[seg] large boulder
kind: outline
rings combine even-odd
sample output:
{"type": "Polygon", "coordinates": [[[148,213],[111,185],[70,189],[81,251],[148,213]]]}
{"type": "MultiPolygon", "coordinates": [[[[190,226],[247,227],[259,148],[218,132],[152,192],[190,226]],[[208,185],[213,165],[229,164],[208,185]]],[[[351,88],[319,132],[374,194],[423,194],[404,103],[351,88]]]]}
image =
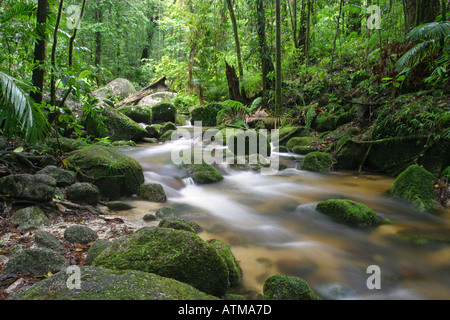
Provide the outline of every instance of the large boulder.
{"type": "Polygon", "coordinates": [[[67,272],[60,272],[53,276],[39,282],[26,290],[21,290],[14,294],[8,297],[8,300],[116,300],[216,300],[217,298],[199,291],[191,286],[175,280],[144,272],[131,270],[125,270],[115,271],[103,268],[95,267],[80,267],[80,289],[71,288],[66,284],[70,283],[73,273],[67,272]]]}
{"type": "Polygon", "coordinates": [[[64,239],[71,243],[86,244],[91,243],[89,242],[94,242],[97,240],[98,236],[95,231],[94,231],[90,228],[86,226],[78,225],[73,225],[66,229],[64,233],[64,239]]]}
{"type": "Polygon", "coordinates": [[[322,152],[311,152],[313,153],[308,153],[305,157],[302,163],[301,168],[303,170],[315,172],[327,172],[331,170],[332,162],[333,162],[332,157],[330,154],[322,152]]]}
{"type": "Polygon", "coordinates": [[[218,124],[216,119],[219,112],[219,111],[223,109],[223,105],[216,103],[211,103],[211,104],[193,109],[191,112],[191,121],[192,123],[197,122],[202,122],[202,126],[207,127],[213,127],[217,125],[218,124]]]}
{"type": "Polygon", "coordinates": [[[94,95],[102,99],[122,100],[136,93],[136,90],[133,84],[129,80],[121,78],[117,78],[98,90],[94,91],[94,95]]]}
{"type": "Polygon", "coordinates": [[[157,104],[152,107],[153,121],[153,122],[157,123],[161,123],[168,122],[176,123],[177,117],[177,110],[173,104],[169,102],[162,102],[157,104]]]}
{"type": "Polygon", "coordinates": [[[157,104],[163,102],[171,102],[177,95],[176,93],[170,92],[158,92],[149,95],[141,99],[137,105],[139,106],[143,106],[152,107],[157,104]]]}
{"type": "Polygon", "coordinates": [[[147,136],[147,131],[129,117],[110,106],[106,105],[99,105],[100,112],[95,116],[98,117],[100,116],[104,118],[102,120],[93,118],[91,114],[88,114],[84,123],[87,134],[99,138],[103,138],[107,137],[112,141],[129,141],[131,140],[137,142],[147,136]]]}
{"type": "Polygon", "coordinates": [[[10,175],[0,179],[0,194],[7,194],[14,198],[19,198],[41,202],[46,202],[50,201],[55,193],[56,187],[56,180],[50,176],[45,174],[38,174],[34,175],[26,174],[20,174],[16,175],[10,175]]]}
{"type": "Polygon", "coordinates": [[[152,110],[150,107],[144,106],[125,106],[117,108],[118,111],[124,114],[130,118],[134,121],[138,123],[151,124],[152,122],[152,110]]]}
{"type": "Polygon", "coordinates": [[[144,181],[143,168],[136,160],[122,153],[114,147],[110,147],[97,145],[92,145],[76,151],[69,157],[65,161],[66,166],[77,170],[79,180],[91,182],[99,188],[101,196],[110,200],[116,200],[123,196],[130,196],[137,193],[139,187],[144,181]]]}
{"type": "Polygon", "coordinates": [[[345,199],[329,199],[321,202],[317,205],[316,210],[331,217],[332,218],[337,221],[354,227],[368,227],[376,225],[379,221],[376,213],[371,209],[365,205],[351,200],[345,199]]]}
{"type": "Polygon", "coordinates": [[[300,278],[292,276],[288,276],[277,274],[266,279],[263,286],[263,292],[264,300],[322,300],[317,294],[312,291],[308,283],[304,280],[300,278]]]}
{"type": "Polygon", "coordinates": [[[227,264],[217,250],[194,233],[170,228],[145,227],[129,235],[117,239],[94,259],[92,265],[117,270],[137,270],[157,274],[164,277],[172,278],[190,285],[203,292],[217,296],[223,296],[229,287],[229,274],[227,264]]]}
{"type": "Polygon", "coordinates": [[[188,157],[184,157],[182,165],[182,169],[186,171],[187,177],[192,178],[195,183],[200,184],[209,184],[219,182],[224,179],[221,173],[211,164],[202,159],[202,163],[195,163],[192,153],[191,159],[190,161],[188,157]]]}
{"type": "Polygon", "coordinates": [[[420,211],[424,212],[429,210],[437,203],[433,185],[436,179],[436,177],[425,169],[417,165],[413,165],[409,167],[398,176],[394,182],[390,190],[390,194],[397,196],[407,201],[420,211]]]}

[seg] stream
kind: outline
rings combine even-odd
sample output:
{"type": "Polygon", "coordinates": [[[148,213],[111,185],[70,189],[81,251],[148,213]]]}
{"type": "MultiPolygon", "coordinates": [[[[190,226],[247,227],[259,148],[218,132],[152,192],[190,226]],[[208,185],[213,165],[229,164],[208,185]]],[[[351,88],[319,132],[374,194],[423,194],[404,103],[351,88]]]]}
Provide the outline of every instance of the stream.
{"type": "Polygon", "coordinates": [[[141,219],[145,214],[153,213],[162,206],[177,208],[187,218],[201,225],[205,230],[198,235],[206,240],[219,239],[229,244],[243,271],[242,284],[235,290],[249,299],[261,299],[264,280],[277,273],[299,277],[307,281],[313,290],[320,294],[328,296],[335,294],[338,299],[445,299],[450,299],[450,243],[436,243],[421,245],[398,239],[395,234],[403,230],[426,230],[430,232],[450,232],[450,210],[443,209],[434,215],[419,213],[401,201],[385,194],[395,180],[391,177],[364,173],[336,172],[321,174],[298,170],[301,157],[293,154],[272,152],[272,157],[279,157],[288,167],[274,175],[262,175],[256,172],[237,170],[223,164],[219,168],[225,179],[217,184],[197,185],[190,179],[184,179],[183,173],[170,161],[173,148],[188,147],[192,141],[181,140],[158,144],[144,144],[121,150],[138,161],[143,165],[146,183],[162,183],[168,197],[168,202],[159,204],[143,201],[136,197],[125,199],[137,208],[120,214],[132,220],[147,224],[141,219]],[[356,229],[336,222],[315,210],[317,202],[332,198],[348,198],[365,204],[377,212],[379,217],[388,222],[369,230],[356,229]],[[368,273],[368,266],[377,265],[381,272],[381,289],[368,289],[367,282],[372,273],[368,273]]]}

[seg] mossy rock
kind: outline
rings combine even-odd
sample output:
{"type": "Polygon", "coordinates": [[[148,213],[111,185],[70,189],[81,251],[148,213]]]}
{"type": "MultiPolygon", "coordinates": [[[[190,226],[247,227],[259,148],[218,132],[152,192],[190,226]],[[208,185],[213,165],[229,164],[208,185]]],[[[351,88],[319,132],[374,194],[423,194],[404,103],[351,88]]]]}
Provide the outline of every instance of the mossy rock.
{"type": "Polygon", "coordinates": [[[392,238],[411,243],[420,246],[429,246],[437,244],[450,244],[450,234],[446,228],[435,227],[437,228],[424,228],[419,229],[411,228],[399,231],[390,238],[392,238]]]}
{"type": "Polygon", "coordinates": [[[185,219],[173,216],[168,216],[170,217],[163,218],[160,222],[158,226],[159,227],[166,228],[170,228],[192,232],[197,234],[203,231],[202,227],[196,223],[185,219]]]}
{"type": "Polygon", "coordinates": [[[305,157],[302,163],[301,168],[303,170],[317,172],[327,172],[331,170],[332,162],[332,157],[330,154],[322,152],[311,152],[313,153],[308,153],[305,157]]]}
{"type": "Polygon", "coordinates": [[[39,174],[46,174],[50,176],[55,179],[57,187],[65,187],[75,183],[75,175],[72,171],[62,169],[58,167],[54,166],[50,165],[52,166],[47,166],[41,170],[36,173],[39,174]]]}
{"type": "Polygon", "coordinates": [[[35,206],[30,206],[32,207],[27,207],[16,211],[11,218],[11,222],[18,227],[18,230],[24,231],[28,231],[38,229],[45,225],[50,225],[51,223],[46,215],[39,207],[35,206]]]}
{"type": "Polygon", "coordinates": [[[315,151],[319,151],[318,150],[317,144],[323,143],[323,140],[313,137],[293,137],[295,138],[291,138],[286,144],[286,147],[291,151],[297,154],[304,155],[315,151]]]}
{"type": "Polygon", "coordinates": [[[231,152],[237,156],[250,156],[255,154],[259,154],[265,156],[271,156],[271,147],[270,140],[267,136],[262,133],[255,130],[237,130],[232,134],[227,137],[227,144],[228,148],[231,152]]]}
{"type": "Polygon", "coordinates": [[[66,250],[66,249],[59,241],[55,236],[47,232],[43,231],[38,231],[35,235],[35,244],[39,247],[59,252],[66,250]]]}
{"type": "Polygon", "coordinates": [[[187,176],[192,178],[195,183],[202,184],[207,184],[216,183],[222,181],[223,177],[221,173],[211,164],[202,159],[202,163],[196,164],[194,160],[194,155],[192,154],[190,161],[188,157],[184,157],[182,167],[186,172],[187,176]]]}
{"type": "Polygon", "coordinates": [[[172,140],[172,136],[175,131],[176,130],[169,130],[167,131],[159,137],[159,141],[162,142],[167,142],[172,140]]]}
{"type": "Polygon", "coordinates": [[[167,201],[167,196],[162,185],[160,184],[153,183],[150,183],[146,184],[142,184],[138,189],[138,193],[137,191],[138,196],[144,199],[149,201],[162,203],[167,201]]]}
{"type": "Polygon", "coordinates": [[[207,127],[213,127],[217,125],[217,116],[219,112],[219,111],[223,109],[223,105],[216,103],[212,103],[203,107],[199,107],[192,110],[191,113],[191,121],[194,125],[194,122],[202,122],[202,126],[207,127]]]}
{"type": "Polygon", "coordinates": [[[263,292],[264,300],[322,300],[319,296],[312,291],[308,283],[304,280],[300,278],[292,276],[288,276],[277,274],[266,279],[263,286],[263,292]]]}
{"type": "Polygon", "coordinates": [[[46,275],[50,272],[55,273],[59,271],[64,270],[69,266],[69,261],[61,255],[52,250],[40,248],[33,248],[29,249],[20,249],[13,252],[1,270],[2,274],[30,274],[42,276],[42,275],[46,275]]]}
{"type": "Polygon", "coordinates": [[[160,130],[160,135],[162,136],[168,131],[173,131],[177,130],[177,126],[173,123],[171,122],[167,122],[163,124],[160,130]]]}
{"type": "Polygon", "coordinates": [[[317,205],[316,210],[320,212],[329,216],[338,222],[346,224],[353,227],[369,227],[377,225],[379,221],[377,214],[371,209],[365,205],[351,200],[345,199],[330,199],[325,201],[321,202],[317,205]]]}
{"type": "Polygon", "coordinates": [[[78,173],[77,176],[80,181],[84,181],[91,182],[99,188],[101,196],[109,200],[117,200],[123,196],[130,196],[137,193],[138,188],[144,181],[143,168],[136,160],[122,153],[117,149],[113,147],[107,147],[96,145],[92,145],[76,151],[69,157],[64,162],[67,168],[73,169],[78,173]]]}
{"type": "MultiPolygon", "coordinates": [[[[112,144],[112,146],[117,147],[135,147],[137,146],[136,142],[132,141],[114,141],[112,144]]],[[[143,139],[145,139],[144,137],[143,139]]]]}
{"type": "Polygon", "coordinates": [[[217,250],[222,257],[226,263],[228,268],[229,274],[229,280],[231,285],[235,285],[241,282],[242,278],[242,270],[239,265],[237,260],[228,244],[227,244],[220,240],[214,239],[208,243],[212,246],[217,250]]]}
{"type": "Polygon", "coordinates": [[[69,242],[71,243],[86,244],[96,241],[98,237],[97,233],[88,227],[87,226],[77,225],[73,225],[66,229],[64,233],[64,239],[69,242]]]}
{"type": "Polygon", "coordinates": [[[160,132],[162,125],[160,124],[154,124],[154,125],[146,127],[147,135],[148,138],[153,138],[158,139],[160,136],[160,132]]]}
{"type": "Polygon", "coordinates": [[[352,140],[351,138],[347,137],[338,145],[338,151],[335,156],[336,160],[336,168],[346,170],[357,169],[363,161],[367,152],[369,145],[359,143],[352,140]]]}
{"type": "Polygon", "coordinates": [[[425,212],[432,208],[437,203],[434,191],[433,184],[436,179],[435,176],[420,166],[414,165],[409,167],[398,176],[394,182],[389,192],[391,194],[399,197],[407,201],[420,211],[425,212]]]}
{"type": "Polygon", "coordinates": [[[98,188],[94,185],[86,182],[78,182],[71,185],[67,188],[67,195],[69,199],[73,202],[81,204],[97,205],[100,199],[100,192],[98,188]]]}
{"type": "Polygon", "coordinates": [[[291,139],[295,137],[306,137],[310,136],[310,130],[305,127],[301,126],[296,126],[289,125],[281,127],[276,133],[270,135],[271,142],[272,141],[278,139],[279,143],[280,146],[284,146],[291,139]]]}
{"type": "Polygon", "coordinates": [[[151,124],[152,122],[152,109],[148,107],[144,106],[125,106],[117,108],[117,110],[127,116],[134,121],[138,123],[151,124]]]}
{"type": "Polygon", "coordinates": [[[7,194],[12,197],[15,198],[25,199],[40,202],[47,202],[51,200],[55,193],[56,189],[56,180],[52,177],[46,174],[37,174],[33,175],[27,174],[17,174],[15,175],[10,175],[0,178],[0,194],[7,194]]]}
{"type": "Polygon", "coordinates": [[[46,145],[46,147],[44,147],[44,151],[46,151],[50,153],[59,153],[57,152],[69,153],[79,149],[83,147],[87,146],[87,142],[83,140],[67,138],[63,137],[59,137],[58,139],[54,138],[49,138],[45,141],[46,145]],[[54,152],[49,152],[52,151],[54,152]]]}
{"type": "Polygon", "coordinates": [[[98,267],[80,267],[80,289],[70,289],[67,284],[72,279],[68,278],[74,275],[69,272],[61,272],[37,283],[31,287],[25,290],[21,290],[14,294],[8,297],[8,300],[55,300],[59,301],[66,300],[112,300],[116,301],[125,300],[173,300],[177,301],[184,300],[217,300],[216,297],[206,294],[184,283],[171,279],[145,272],[130,270],[121,270],[116,271],[98,267]]]}
{"type": "Polygon", "coordinates": [[[119,238],[94,259],[93,266],[99,266],[115,270],[137,270],[157,274],[161,276],[175,279],[193,286],[203,292],[217,296],[222,296],[226,292],[230,285],[227,265],[219,253],[211,246],[194,233],[170,228],[145,227],[129,235],[119,238]]]}
{"type": "Polygon", "coordinates": [[[103,138],[107,137],[112,141],[127,141],[131,140],[137,142],[148,135],[147,131],[129,117],[110,106],[103,105],[98,107],[102,110],[99,114],[105,118],[101,120],[100,126],[98,126],[98,122],[92,118],[90,114],[86,116],[85,124],[84,124],[88,135],[98,138],[103,138]]]}
{"type": "Polygon", "coordinates": [[[339,119],[337,116],[333,115],[325,115],[321,114],[316,117],[315,122],[315,127],[317,131],[321,132],[332,131],[336,129],[338,125],[338,121],[339,119]]]}
{"type": "Polygon", "coordinates": [[[152,107],[153,118],[153,122],[157,123],[161,123],[170,122],[175,123],[177,119],[177,110],[175,106],[171,103],[165,102],[160,102],[152,107]]]}

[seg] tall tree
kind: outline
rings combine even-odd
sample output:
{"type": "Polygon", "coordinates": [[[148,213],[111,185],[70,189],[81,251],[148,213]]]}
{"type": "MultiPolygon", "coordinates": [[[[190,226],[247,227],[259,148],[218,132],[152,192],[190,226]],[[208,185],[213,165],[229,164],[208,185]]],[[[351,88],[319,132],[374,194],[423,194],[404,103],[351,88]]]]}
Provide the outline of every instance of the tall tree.
{"type": "Polygon", "coordinates": [[[275,111],[277,115],[281,115],[281,106],[282,84],[282,74],[281,65],[282,65],[281,61],[282,57],[281,42],[281,0],[276,0],[276,58],[276,79],[275,102],[275,111]]]}
{"type": "Polygon", "coordinates": [[[266,97],[269,90],[274,87],[273,80],[269,78],[269,74],[274,71],[274,68],[269,48],[267,43],[266,34],[266,15],[265,11],[264,0],[255,0],[256,10],[255,12],[256,16],[256,25],[259,45],[259,49],[261,61],[261,69],[263,88],[263,96],[266,97]]]}
{"type": "Polygon", "coordinates": [[[32,83],[36,90],[36,91],[31,93],[31,96],[36,103],[41,103],[43,99],[44,79],[45,73],[45,69],[44,64],[46,57],[46,49],[47,39],[46,26],[48,10],[48,0],[38,0],[37,19],[37,23],[36,27],[37,39],[35,44],[34,57],[34,66],[32,78],[32,83]]]}
{"type": "Polygon", "coordinates": [[[60,0],[58,11],[53,37],[53,43],[51,55],[51,63],[52,67],[51,74],[50,97],[50,104],[52,105],[56,105],[56,74],[55,76],[56,68],[56,52],[58,41],[58,35],[59,27],[61,19],[62,12],[63,10],[64,0],[60,0]]]}
{"type": "Polygon", "coordinates": [[[230,15],[230,18],[232,23],[234,38],[235,45],[237,58],[239,74],[239,79],[241,83],[243,79],[243,66],[242,61],[240,44],[239,39],[238,28],[233,6],[232,0],[226,0],[226,1],[230,15]]]}

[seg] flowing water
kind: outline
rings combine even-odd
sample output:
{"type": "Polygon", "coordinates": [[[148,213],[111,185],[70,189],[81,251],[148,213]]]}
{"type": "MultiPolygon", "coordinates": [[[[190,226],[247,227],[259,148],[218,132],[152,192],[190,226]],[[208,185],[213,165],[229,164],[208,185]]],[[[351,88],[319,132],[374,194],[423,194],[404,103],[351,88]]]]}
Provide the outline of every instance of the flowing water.
{"type": "MultiPolygon", "coordinates": [[[[228,243],[240,264],[243,274],[242,285],[237,291],[250,299],[261,297],[264,280],[277,273],[295,276],[305,279],[315,291],[325,294],[340,292],[339,299],[450,299],[450,243],[435,243],[421,245],[398,239],[396,233],[406,230],[426,231],[433,233],[450,233],[450,210],[442,210],[432,215],[417,212],[404,203],[388,196],[386,192],[393,183],[393,178],[378,175],[337,172],[321,174],[298,170],[298,161],[292,160],[292,154],[273,153],[272,157],[280,156],[289,167],[275,175],[262,175],[256,172],[235,170],[225,164],[218,167],[225,179],[217,184],[197,185],[171,162],[171,153],[174,148],[188,147],[192,141],[181,140],[157,145],[145,145],[122,150],[140,162],[144,168],[146,181],[162,184],[168,196],[168,202],[162,205],[177,208],[187,218],[199,223],[205,229],[199,235],[206,240],[216,238],[228,243]],[[380,218],[387,222],[369,230],[361,230],[345,226],[316,211],[317,202],[331,198],[348,198],[365,204],[375,210],[380,218]],[[381,273],[381,289],[369,289],[366,282],[373,275],[366,270],[371,265],[379,266],[381,273]]],[[[132,198],[128,200],[137,207],[126,214],[129,218],[141,221],[144,214],[155,212],[161,205],[132,198]]]]}

